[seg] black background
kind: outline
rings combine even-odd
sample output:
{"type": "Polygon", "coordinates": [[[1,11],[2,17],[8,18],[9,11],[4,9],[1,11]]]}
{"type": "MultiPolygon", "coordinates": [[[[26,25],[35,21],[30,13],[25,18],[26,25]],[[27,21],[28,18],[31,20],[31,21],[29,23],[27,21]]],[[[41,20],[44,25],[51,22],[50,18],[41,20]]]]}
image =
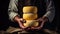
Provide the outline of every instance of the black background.
{"type": "MultiPolygon", "coordinates": [[[[3,29],[7,28],[7,27],[9,24],[8,14],[8,10],[9,0],[0,0],[0,30],[3,29]]],[[[56,11],[55,9],[56,13],[55,11],[55,17],[52,23],[53,23],[54,27],[57,27],[59,29],[60,22],[59,24],[60,21],[58,20],[60,20],[59,17],[60,16],[59,13],[60,15],[59,10],[60,12],[59,7],[59,0],[54,0],[55,7],[56,11]]]]}

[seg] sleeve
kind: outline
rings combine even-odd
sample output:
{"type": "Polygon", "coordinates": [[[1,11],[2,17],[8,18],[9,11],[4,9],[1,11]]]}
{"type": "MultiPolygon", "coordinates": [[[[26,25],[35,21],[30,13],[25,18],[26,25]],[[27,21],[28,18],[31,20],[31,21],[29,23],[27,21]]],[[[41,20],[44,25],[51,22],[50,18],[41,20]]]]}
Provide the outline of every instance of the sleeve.
{"type": "Polygon", "coordinates": [[[51,22],[52,22],[55,15],[55,11],[54,4],[52,0],[46,0],[46,8],[47,6],[46,11],[47,11],[44,15],[44,16],[48,17],[50,23],[51,22]]]}
{"type": "Polygon", "coordinates": [[[18,15],[18,7],[17,9],[18,3],[17,5],[18,1],[19,0],[10,0],[9,7],[8,8],[8,12],[9,18],[12,22],[13,20],[16,15],[18,15]]]}

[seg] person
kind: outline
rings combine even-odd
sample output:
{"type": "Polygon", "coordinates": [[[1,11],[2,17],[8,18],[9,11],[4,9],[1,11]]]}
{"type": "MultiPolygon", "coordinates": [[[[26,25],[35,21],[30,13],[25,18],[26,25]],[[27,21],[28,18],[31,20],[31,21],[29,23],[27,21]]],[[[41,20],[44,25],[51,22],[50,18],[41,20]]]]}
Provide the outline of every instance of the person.
{"type": "Polygon", "coordinates": [[[44,25],[45,27],[48,28],[50,28],[49,24],[46,26],[48,27],[45,26],[46,25],[44,24],[51,23],[53,21],[55,14],[55,10],[53,0],[10,0],[8,11],[9,19],[13,22],[17,22],[19,25],[19,27],[25,30],[25,29],[30,30],[39,30],[43,29],[44,25]],[[41,25],[37,27],[34,27],[28,28],[22,25],[24,24],[22,23],[24,20],[22,17],[23,11],[22,13],[22,8],[25,6],[36,6],[38,9],[38,13],[37,11],[38,17],[36,20],[39,22],[41,22],[41,25]]]}

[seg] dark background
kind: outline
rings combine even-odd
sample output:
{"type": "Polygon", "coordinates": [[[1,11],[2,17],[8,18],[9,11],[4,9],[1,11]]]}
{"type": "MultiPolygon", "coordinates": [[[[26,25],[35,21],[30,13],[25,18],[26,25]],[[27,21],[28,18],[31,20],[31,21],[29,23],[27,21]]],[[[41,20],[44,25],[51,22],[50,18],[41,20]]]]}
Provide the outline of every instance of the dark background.
{"type": "MultiPolygon", "coordinates": [[[[7,8],[8,10],[9,0],[0,0],[0,30],[4,30],[3,29],[5,30],[9,25],[8,12],[7,8]]],[[[60,12],[59,7],[59,0],[54,0],[55,7],[56,11],[55,9],[56,13],[55,11],[55,17],[52,23],[54,26],[53,26],[55,29],[56,31],[56,27],[58,31],[60,31],[59,26],[60,25],[59,21],[60,23],[59,19],[60,21],[59,15],[60,17],[59,13],[60,15],[59,10],[60,12]]]]}

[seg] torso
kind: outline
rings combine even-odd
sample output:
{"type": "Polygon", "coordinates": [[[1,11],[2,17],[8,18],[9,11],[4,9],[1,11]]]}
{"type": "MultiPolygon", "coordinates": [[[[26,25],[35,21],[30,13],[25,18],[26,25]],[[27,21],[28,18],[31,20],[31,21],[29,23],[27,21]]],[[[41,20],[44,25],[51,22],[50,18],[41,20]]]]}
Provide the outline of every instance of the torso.
{"type": "Polygon", "coordinates": [[[19,16],[22,16],[23,12],[21,12],[23,7],[26,6],[36,6],[38,8],[38,12],[37,13],[39,17],[40,17],[45,14],[46,11],[45,10],[46,6],[45,8],[45,4],[43,0],[19,0],[18,3],[18,7],[19,11],[17,12],[21,15],[19,16]]]}

